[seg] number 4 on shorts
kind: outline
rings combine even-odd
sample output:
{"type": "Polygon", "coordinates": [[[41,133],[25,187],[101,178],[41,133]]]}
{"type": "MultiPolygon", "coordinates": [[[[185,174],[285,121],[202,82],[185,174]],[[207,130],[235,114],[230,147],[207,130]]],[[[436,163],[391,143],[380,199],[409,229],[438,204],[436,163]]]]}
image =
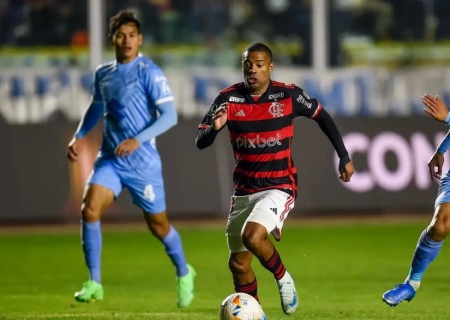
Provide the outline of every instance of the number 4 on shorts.
{"type": "Polygon", "coordinates": [[[143,196],[147,199],[152,202],[154,201],[156,196],[154,192],[153,187],[152,185],[146,185],[143,194],[143,196]]]}

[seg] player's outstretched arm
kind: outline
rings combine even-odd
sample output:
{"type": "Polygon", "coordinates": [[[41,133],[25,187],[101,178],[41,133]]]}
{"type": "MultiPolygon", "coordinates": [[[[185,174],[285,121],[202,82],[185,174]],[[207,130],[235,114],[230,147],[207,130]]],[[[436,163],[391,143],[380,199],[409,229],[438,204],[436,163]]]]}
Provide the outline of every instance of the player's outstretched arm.
{"type": "Polygon", "coordinates": [[[75,139],[81,139],[91,131],[95,126],[100,119],[103,113],[104,109],[103,103],[92,100],[91,104],[89,106],[85,112],[74,135],[75,139]]]}
{"type": "Polygon", "coordinates": [[[104,102],[101,91],[99,85],[99,80],[98,73],[101,68],[101,65],[95,72],[93,76],[92,96],[90,104],[82,118],[76,131],[74,135],[74,139],[81,139],[90,132],[100,119],[103,113],[104,109],[104,102]]]}
{"type": "Polygon", "coordinates": [[[340,133],[334,121],[327,111],[323,109],[320,103],[314,98],[309,97],[304,90],[299,87],[294,86],[291,92],[291,96],[296,98],[293,99],[294,113],[294,117],[305,116],[316,121],[319,125],[334,147],[340,159],[339,167],[340,179],[345,182],[349,182],[354,172],[354,166],[350,159],[340,133]]]}
{"type": "Polygon", "coordinates": [[[74,135],[68,146],[67,156],[70,161],[77,161],[78,155],[78,147],[79,141],[91,131],[95,126],[100,119],[104,111],[104,107],[102,95],[99,87],[99,83],[97,74],[99,67],[94,74],[93,81],[93,90],[91,102],[85,113],[82,118],[74,135]]]}
{"type": "Polygon", "coordinates": [[[93,100],[83,116],[75,133],[72,140],[68,143],[67,157],[71,162],[78,161],[78,146],[80,141],[84,136],[88,134],[97,123],[101,117],[104,109],[103,104],[104,103],[96,102],[93,100]]]}
{"type": "Polygon", "coordinates": [[[339,167],[339,171],[341,175],[340,179],[346,182],[350,181],[351,177],[354,172],[354,167],[351,161],[347,150],[344,144],[342,137],[338,128],[335,122],[330,115],[324,108],[317,115],[314,119],[318,124],[321,129],[329,139],[336,151],[340,159],[339,167]]]}

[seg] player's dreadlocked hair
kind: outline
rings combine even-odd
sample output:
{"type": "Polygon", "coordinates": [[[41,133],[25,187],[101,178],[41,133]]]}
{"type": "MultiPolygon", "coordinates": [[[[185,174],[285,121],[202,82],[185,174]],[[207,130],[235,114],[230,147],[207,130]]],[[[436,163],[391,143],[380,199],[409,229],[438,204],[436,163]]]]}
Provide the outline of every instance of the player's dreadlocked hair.
{"type": "Polygon", "coordinates": [[[265,52],[268,56],[269,57],[271,62],[272,62],[273,58],[272,52],[270,48],[266,45],[258,42],[259,43],[254,43],[247,47],[243,52],[243,53],[248,52],[248,53],[253,52],[265,52]]]}
{"type": "Polygon", "coordinates": [[[140,33],[140,23],[133,12],[129,11],[124,11],[122,10],[117,14],[110,19],[109,30],[110,28],[110,35],[113,36],[123,24],[133,23],[135,24],[137,28],[139,33],[140,33]]]}

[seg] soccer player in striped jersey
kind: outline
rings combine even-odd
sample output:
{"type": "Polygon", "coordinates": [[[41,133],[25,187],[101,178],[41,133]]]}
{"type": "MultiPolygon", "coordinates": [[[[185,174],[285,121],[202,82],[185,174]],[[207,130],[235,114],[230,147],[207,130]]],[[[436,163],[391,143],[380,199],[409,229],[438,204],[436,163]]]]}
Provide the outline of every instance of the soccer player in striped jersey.
{"type": "Polygon", "coordinates": [[[77,302],[88,302],[103,299],[103,289],[100,270],[102,239],[100,220],[103,210],[117,198],[124,187],[128,189],[135,205],[141,208],[149,229],[162,243],[176,270],[178,307],[188,307],[194,296],[194,283],[195,271],[186,261],[181,239],[177,231],[171,226],[167,216],[161,158],[156,147],[155,138],[177,124],[177,115],[174,104],[174,99],[167,80],[161,69],[151,60],[141,55],[138,51],[143,39],[140,30],[140,23],[131,12],[122,11],[110,19],[110,41],[115,48],[116,60],[100,65],[95,71],[93,83],[93,98],[68,147],[68,156],[71,161],[77,161],[80,141],[96,124],[104,114],[103,141],[91,174],[88,180],[81,211],[82,219],[82,242],[85,259],[91,278],[84,283],[82,289],[74,294],[77,302]]]}
{"type": "Polygon", "coordinates": [[[229,263],[236,292],[244,292],[258,298],[256,277],[251,267],[252,256],[256,256],[262,265],[273,274],[279,289],[282,308],[285,314],[292,314],[298,306],[298,298],[292,276],[287,272],[278,252],[267,236],[271,233],[278,242],[281,238],[281,230],[284,222],[293,207],[297,194],[297,170],[292,161],[291,152],[294,118],[304,116],[316,121],[333,145],[340,159],[339,169],[343,182],[349,182],[354,172],[354,168],[335,122],[315,98],[310,98],[300,87],[271,80],[270,75],[274,67],[270,48],[260,42],[249,46],[242,54],[242,67],[244,82],[233,85],[221,91],[216,98],[199,126],[195,143],[200,150],[211,145],[220,131],[227,125],[235,158],[237,163],[233,173],[234,189],[226,231],[228,246],[230,252],[229,263]]]}
{"type": "MultiPolygon", "coordinates": [[[[434,215],[429,225],[421,234],[418,240],[412,259],[408,274],[404,282],[396,285],[382,295],[382,300],[392,308],[404,301],[410,301],[415,297],[416,293],[420,286],[424,274],[428,267],[438,255],[445,239],[450,233],[450,169],[442,177],[442,169],[444,162],[444,155],[450,147],[450,131],[449,131],[430,160],[428,164],[431,179],[440,179],[437,197],[434,206],[434,215]]],[[[425,106],[424,111],[435,119],[450,126],[450,114],[448,109],[438,96],[434,98],[429,95],[423,95],[422,100],[425,106]]]]}

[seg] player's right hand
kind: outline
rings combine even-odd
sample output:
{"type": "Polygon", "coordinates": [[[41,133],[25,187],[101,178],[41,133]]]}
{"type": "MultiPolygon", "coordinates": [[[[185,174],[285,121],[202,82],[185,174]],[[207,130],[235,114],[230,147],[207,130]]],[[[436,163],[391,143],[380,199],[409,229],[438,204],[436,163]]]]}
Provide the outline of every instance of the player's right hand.
{"type": "Polygon", "coordinates": [[[228,103],[226,102],[220,105],[214,113],[213,118],[213,129],[217,131],[219,130],[226,124],[227,120],[227,115],[228,103]]]}
{"type": "Polygon", "coordinates": [[[433,179],[433,177],[439,180],[441,179],[442,172],[442,168],[444,163],[444,154],[437,152],[436,151],[428,163],[429,170],[430,174],[430,178],[433,179]]]}
{"type": "Polygon", "coordinates": [[[75,162],[78,160],[78,156],[79,146],[80,140],[76,138],[73,138],[68,145],[67,156],[70,162],[75,162]]]}

